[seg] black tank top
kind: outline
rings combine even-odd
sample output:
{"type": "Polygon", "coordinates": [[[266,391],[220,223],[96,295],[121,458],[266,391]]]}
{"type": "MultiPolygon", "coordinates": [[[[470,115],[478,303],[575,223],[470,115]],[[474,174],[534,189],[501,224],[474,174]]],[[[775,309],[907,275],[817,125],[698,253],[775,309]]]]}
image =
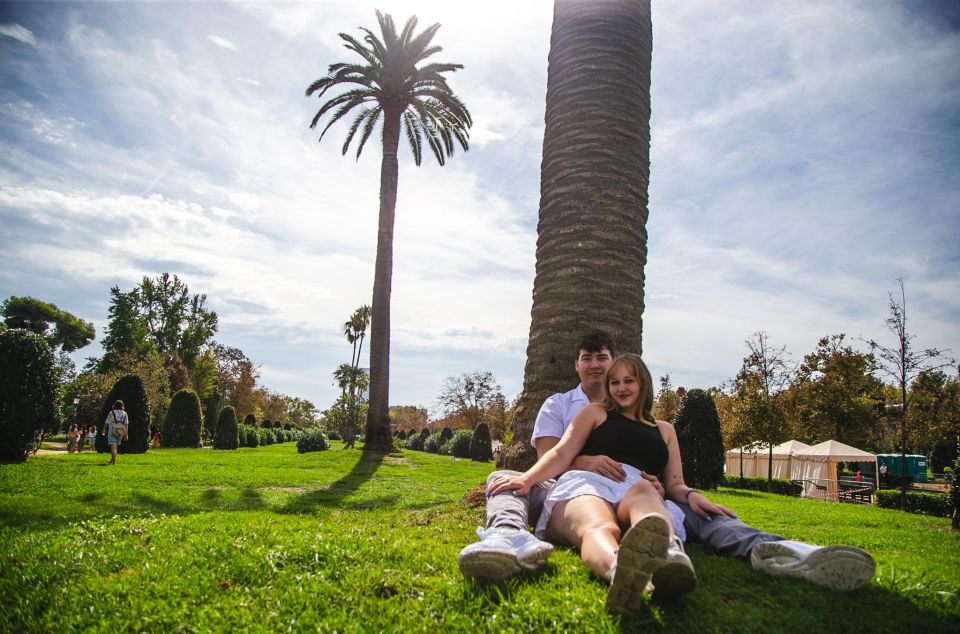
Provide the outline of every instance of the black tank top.
{"type": "Polygon", "coordinates": [[[609,411],[605,421],[593,429],[580,453],[582,455],[605,455],[618,462],[628,464],[650,474],[660,475],[668,462],[668,449],[658,428],[634,421],[615,411],[609,411]]]}

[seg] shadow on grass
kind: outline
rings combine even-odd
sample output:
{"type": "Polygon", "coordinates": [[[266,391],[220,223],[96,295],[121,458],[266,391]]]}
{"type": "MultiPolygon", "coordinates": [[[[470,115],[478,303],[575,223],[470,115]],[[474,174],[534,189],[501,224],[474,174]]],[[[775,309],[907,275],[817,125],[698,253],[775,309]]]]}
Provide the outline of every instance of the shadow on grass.
{"type": "Polygon", "coordinates": [[[354,465],[348,473],[324,488],[311,491],[299,495],[278,510],[283,513],[308,513],[318,508],[324,508],[333,506],[347,508],[376,508],[393,504],[401,497],[397,495],[385,496],[364,501],[356,505],[344,505],[344,500],[358,491],[362,485],[372,477],[380,467],[387,455],[386,453],[370,451],[363,451],[354,465]]]}

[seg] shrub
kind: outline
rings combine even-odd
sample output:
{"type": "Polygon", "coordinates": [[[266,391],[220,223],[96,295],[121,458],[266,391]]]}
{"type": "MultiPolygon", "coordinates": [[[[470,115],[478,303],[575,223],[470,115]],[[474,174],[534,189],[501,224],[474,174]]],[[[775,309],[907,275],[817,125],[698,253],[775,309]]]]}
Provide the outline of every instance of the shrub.
{"type": "MultiPolygon", "coordinates": [[[[739,476],[726,474],[721,485],[731,488],[767,492],[768,488],[768,480],[764,477],[745,477],[741,479],[739,476]]],[[[796,497],[800,495],[802,491],[802,485],[786,479],[772,479],[772,493],[796,497]]]]}
{"type": "Polygon", "coordinates": [[[221,406],[221,396],[218,389],[215,388],[213,392],[205,398],[204,407],[204,420],[203,425],[207,433],[210,435],[211,439],[215,439],[217,435],[217,427],[219,419],[221,406]]]}
{"type": "Polygon", "coordinates": [[[396,437],[401,441],[406,440],[406,436],[407,436],[406,432],[402,430],[401,430],[396,433],[396,437]]]}
{"type": "Polygon", "coordinates": [[[257,426],[256,418],[254,413],[248,413],[245,417],[243,423],[244,425],[253,426],[257,426]]]}
{"type": "Polygon", "coordinates": [[[202,424],[200,399],[193,389],[182,389],[175,393],[169,408],[161,431],[161,435],[165,447],[181,447],[192,448],[197,447],[201,437],[202,424]]]}
{"type": "Polygon", "coordinates": [[[481,422],[474,430],[472,436],[469,448],[469,456],[472,460],[485,462],[493,460],[492,445],[489,428],[486,423],[481,422]]]}
{"type": "Polygon", "coordinates": [[[259,439],[259,443],[261,446],[266,445],[270,445],[274,444],[275,438],[272,429],[262,428],[257,429],[257,434],[259,439]]]}
{"type": "MultiPolygon", "coordinates": [[[[951,512],[949,495],[928,493],[906,492],[906,512],[939,517],[950,517],[951,512]]],[[[894,509],[900,509],[900,490],[877,490],[876,495],[876,505],[881,508],[894,509]]]]}
{"type": "Polygon", "coordinates": [[[956,530],[960,530],[960,485],[960,455],[960,438],[957,438],[957,449],[952,467],[945,467],[944,471],[950,470],[949,479],[950,492],[949,496],[950,502],[950,509],[952,521],[952,529],[956,530]]]}
{"type": "Polygon", "coordinates": [[[686,393],[675,419],[675,428],[682,461],[684,480],[692,488],[715,489],[723,482],[724,474],[725,453],[719,419],[713,399],[703,389],[692,389],[686,393]]]}
{"type": "Polygon", "coordinates": [[[261,421],[261,427],[266,428],[272,428],[273,424],[272,423],[269,419],[265,418],[261,421]]]}
{"type": "Polygon", "coordinates": [[[417,451],[424,451],[424,441],[423,437],[419,434],[411,433],[403,444],[404,448],[417,451]]]}
{"type": "Polygon", "coordinates": [[[442,440],[442,433],[436,433],[429,435],[423,443],[423,451],[437,454],[441,452],[442,440]]]}
{"type": "Polygon", "coordinates": [[[252,426],[246,426],[245,435],[246,441],[244,446],[255,448],[260,446],[260,437],[258,433],[257,428],[252,426]]]}
{"type": "Polygon", "coordinates": [[[233,450],[238,448],[239,444],[239,438],[237,421],[235,411],[231,405],[221,409],[216,426],[217,433],[214,439],[214,449],[233,450]]]}
{"type": "Polygon", "coordinates": [[[330,447],[328,438],[323,429],[319,427],[312,427],[303,431],[296,443],[297,453],[303,453],[326,450],[330,447]]]}
{"type": "MultiPolygon", "coordinates": [[[[120,443],[117,450],[121,453],[130,454],[144,453],[148,450],[150,441],[150,407],[143,382],[139,376],[129,374],[120,378],[114,385],[102,406],[100,420],[105,422],[116,400],[122,400],[129,420],[128,431],[128,438],[120,443]]],[[[98,452],[104,452],[108,451],[107,439],[105,435],[98,433],[95,446],[98,452]]],[[[162,439],[166,444],[166,438],[162,439]]]]}
{"type": "Polygon", "coordinates": [[[453,430],[449,427],[444,426],[441,431],[440,434],[441,445],[449,440],[453,437],[453,430]]]}
{"type": "Polygon", "coordinates": [[[54,356],[48,343],[38,334],[24,329],[10,329],[0,333],[0,462],[24,462],[29,452],[39,445],[44,430],[60,428],[58,400],[57,372],[54,356]]]}
{"type": "Polygon", "coordinates": [[[425,427],[425,428],[421,430],[420,435],[424,442],[426,441],[427,437],[429,437],[430,433],[429,429],[425,427]]]}
{"type": "Polygon", "coordinates": [[[459,430],[453,434],[452,437],[441,446],[441,453],[445,455],[450,455],[460,458],[470,458],[470,446],[473,435],[473,432],[469,430],[459,430]]]}
{"type": "Polygon", "coordinates": [[[283,426],[279,420],[277,420],[273,422],[273,428],[276,429],[281,429],[284,427],[283,426]]]}

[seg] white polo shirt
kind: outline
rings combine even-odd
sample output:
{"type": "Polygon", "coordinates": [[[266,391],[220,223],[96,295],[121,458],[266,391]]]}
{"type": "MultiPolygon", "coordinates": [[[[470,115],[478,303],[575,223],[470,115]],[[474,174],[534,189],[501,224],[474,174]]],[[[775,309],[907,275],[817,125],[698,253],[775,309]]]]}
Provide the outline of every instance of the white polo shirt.
{"type": "Polygon", "coordinates": [[[567,392],[552,395],[545,400],[538,413],[530,442],[535,448],[535,440],[540,437],[561,438],[565,430],[577,413],[589,404],[590,400],[582,389],[582,383],[575,388],[567,392]]]}

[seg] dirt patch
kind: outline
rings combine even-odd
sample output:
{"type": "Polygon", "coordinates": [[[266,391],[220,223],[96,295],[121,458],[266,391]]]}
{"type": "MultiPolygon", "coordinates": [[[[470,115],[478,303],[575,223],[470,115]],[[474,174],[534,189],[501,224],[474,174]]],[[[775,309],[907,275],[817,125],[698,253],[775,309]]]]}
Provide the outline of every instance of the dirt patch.
{"type": "Polygon", "coordinates": [[[256,489],[257,491],[266,492],[270,491],[274,492],[293,493],[302,493],[306,492],[306,489],[301,487],[268,487],[256,489]]]}
{"type": "Polygon", "coordinates": [[[390,464],[397,464],[409,466],[414,467],[414,464],[409,458],[403,457],[385,456],[384,461],[390,464]]]}
{"type": "Polygon", "coordinates": [[[486,500],[485,491],[487,486],[483,485],[480,485],[472,489],[468,490],[462,499],[470,506],[475,507],[485,506],[486,500]]]}

